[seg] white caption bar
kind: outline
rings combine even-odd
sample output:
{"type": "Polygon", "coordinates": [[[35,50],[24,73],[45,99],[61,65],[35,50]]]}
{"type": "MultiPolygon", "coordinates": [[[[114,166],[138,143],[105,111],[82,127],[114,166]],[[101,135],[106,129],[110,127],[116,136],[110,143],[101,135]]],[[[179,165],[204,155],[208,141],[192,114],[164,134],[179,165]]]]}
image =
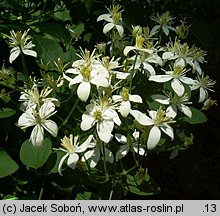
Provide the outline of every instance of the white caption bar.
{"type": "Polygon", "coordinates": [[[32,200],[18,200],[16,201],[0,201],[0,214],[1,216],[5,215],[8,216],[12,215],[17,216],[51,216],[49,215],[58,216],[78,216],[82,215],[91,216],[103,216],[108,215],[115,216],[119,216],[123,215],[128,216],[136,216],[134,215],[143,216],[191,216],[189,215],[198,216],[220,216],[220,200],[152,200],[115,200],[111,201],[107,200],[90,200],[86,201],[82,200],[44,200],[40,201],[32,200]]]}

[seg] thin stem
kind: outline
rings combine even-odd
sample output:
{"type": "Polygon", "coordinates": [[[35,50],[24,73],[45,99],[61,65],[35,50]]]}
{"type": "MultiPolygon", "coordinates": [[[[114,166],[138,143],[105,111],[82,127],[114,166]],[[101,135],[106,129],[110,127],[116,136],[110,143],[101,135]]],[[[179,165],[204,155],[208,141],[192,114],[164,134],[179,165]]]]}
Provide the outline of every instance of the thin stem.
{"type": "Polygon", "coordinates": [[[133,65],[132,71],[130,79],[130,87],[129,90],[131,94],[132,87],[132,83],[134,74],[136,61],[137,61],[138,53],[136,53],[135,59],[133,65]]]}
{"type": "Polygon", "coordinates": [[[44,175],[43,179],[42,184],[38,198],[38,200],[42,200],[42,198],[44,190],[45,182],[46,184],[47,175],[44,175]]]}
{"type": "Polygon", "coordinates": [[[59,128],[59,129],[66,125],[67,124],[69,119],[75,110],[76,107],[79,101],[79,99],[78,97],[74,105],[66,118],[62,123],[59,128]]]}

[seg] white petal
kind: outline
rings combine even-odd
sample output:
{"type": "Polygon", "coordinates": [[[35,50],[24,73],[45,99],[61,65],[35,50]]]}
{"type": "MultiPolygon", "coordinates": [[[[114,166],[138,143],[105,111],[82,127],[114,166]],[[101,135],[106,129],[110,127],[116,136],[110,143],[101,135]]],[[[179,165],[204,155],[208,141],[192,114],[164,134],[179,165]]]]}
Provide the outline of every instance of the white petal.
{"type": "Polygon", "coordinates": [[[124,144],[128,143],[127,142],[127,139],[124,135],[116,133],[115,136],[116,140],[121,143],[124,144]]]}
{"type": "Polygon", "coordinates": [[[156,94],[155,94],[151,96],[153,99],[159,103],[166,105],[170,104],[169,103],[169,98],[167,96],[156,94]]]}
{"type": "Polygon", "coordinates": [[[83,78],[81,74],[78,75],[72,79],[71,77],[69,81],[66,77],[63,78],[66,78],[70,83],[69,84],[69,88],[73,87],[71,86],[75,84],[82,83],[83,82],[83,78]]]}
{"type": "Polygon", "coordinates": [[[199,90],[199,102],[198,100],[199,103],[203,102],[207,97],[208,99],[208,92],[205,88],[201,87],[199,90]]]}
{"type": "Polygon", "coordinates": [[[120,109],[119,109],[121,114],[123,117],[127,117],[130,111],[131,107],[130,101],[122,101],[121,106],[120,104],[120,109]]]}
{"type": "Polygon", "coordinates": [[[179,58],[178,60],[177,58],[174,64],[176,66],[184,68],[186,64],[183,58],[179,58]]]}
{"type": "Polygon", "coordinates": [[[180,98],[182,95],[183,95],[185,90],[183,85],[178,79],[174,78],[171,83],[172,90],[173,89],[176,93],[180,98]]]}
{"type": "Polygon", "coordinates": [[[160,27],[160,25],[156,25],[152,28],[151,33],[152,34],[153,34],[157,32],[160,27]]]}
{"type": "Polygon", "coordinates": [[[80,100],[84,102],[86,102],[90,94],[91,84],[88,82],[84,82],[80,83],[80,84],[77,89],[77,94],[80,100]]]}
{"type": "Polygon", "coordinates": [[[131,50],[135,50],[136,48],[133,46],[126,46],[123,52],[126,57],[131,50]]]}
{"type": "Polygon", "coordinates": [[[164,25],[165,26],[162,26],[163,31],[166,35],[167,37],[169,35],[169,31],[168,27],[164,25]]]}
{"type": "Polygon", "coordinates": [[[190,118],[192,117],[192,113],[191,109],[187,106],[183,104],[179,105],[178,106],[178,107],[180,110],[182,112],[187,116],[190,118]]]}
{"type": "Polygon", "coordinates": [[[129,145],[122,145],[124,146],[120,146],[120,147],[116,154],[116,161],[122,158],[127,155],[127,154],[129,151],[129,145]]]}
{"type": "Polygon", "coordinates": [[[105,148],[105,158],[108,162],[113,163],[114,159],[113,153],[109,150],[110,149],[105,148]]]}
{"type": "Polygon", "coordinates": [[[14,47],[16,48],[13,48],[10,52],[9,62],[11,63],[19,56],[20,52],[19,48],[18,47],[14,47]]]}
{"type": "Polygon", "coordinates": [[[118,32],[121,38],[122,37],[123,37],[124,30],[122,26],[118,25],[115,25],[118,32]]]}
{"type": "Polygon", "coordinates": [[[151,76],[149,77],[149,81],[153,81],[157,82],[162,83],[169,81],[169,80],[173,79],[173,76],[171,75],[154,75],[156,76],[151,76]]]}
{"type": "Polygon", "coordinates": [[[60,161],[58,167],[58,171],[61,176],[62,174],[62,173],[61,169],[63,164],[65,160],[69,155],[70,154],[67,154],[63,156],[60,161]]]}
{"type": "MultiPolygon", "coordinates": [[[[31,126],[36,125],[36,121],[32,113],[28,113],[27,111],[21,115],[18,120],[18,126],[22,128],[23,129],[24,129],[31,126]]],[[[29,108],[29,111],[33,110],[31,109],[33,108],[29,108]]]]}
{"type": "Polygon", "coordinates": [[[53,103],[49,101],[49,102],[44,103],[40,108],[39,111],[39,115],[41,119],[46,119],[52,116],[55,112],[55,107],[54,103],[53,103]]]}
{"type": "Polygon", "coordinates": [[[172,127],[171,128],[168,124],[164,123],[164,124],[160,126],[160,129],[166,134],[173,140],[174,139],[174,135],[172,127]]]}
{"type": "Polygon", "coordinates": [[[123,100],[121,95],[113,95],[112,98],[114,102],[121,102],[123,100]]]}
{"type": "Polygon", "coordinates": [[[105,34],[109,32],[115,25],[113,23],[109,23],[105,25],[103,29],[103,33],[105,34]]]}
{"type": "Polygon", "coordinates": [[[81,123],[80,128],[81,126],[81,130],[86,131],[90,129],[95,124],[95,120],[93,116],[89,115],[83,114],[81,123]]]}
{"type": "Polygon", "coordinates": [[[93,168],[97,165],[100,159],[100,150],[97,148],[95,148],[94,156],[92,157],[90,163],[90,167],[93,168]]]}
{"type": "Polygon", "coordinates": [[[162,59],[173,59],[174,55],[172,52],[164,52],[162,56],[162,59]]]}
{"type": "Polygon", "coordinates": [[[80,74],[80,70],[77,68],[70,68],[66,70],[65,73],[75,74],[76,75],[80,74]]]}
{"type": "Polygon", "coordinates": [[[90,82],[98,87],[100,86],[103,87],[108,87],[109,86],[109,82],[108,81],[102,74],[100,74],[96,75],[92,80],[91,78],[90,82]]]}
{"type": "Polygon", "coordinates": [[[155,71],[153,67],[149,64],[147,63],[143,63],[144,67],[142,67],[150,73],[150,76],[154,76],[155,75],[155,71]]]}
{"type": "Polygon", "coordinates": [[[147,142],[147,146],[149,150],[150,150],[156,147],[156,146],[159,142],[161,137],[161,133],[160,129],[156,126],[153,126],[150,131],[149,136],[147,142]]]}
{"type": "Polygon", "coordinates": [[[75,169],[76,164],[79,159],[79,158],[78,154],[74,153],[73,153],[71,154],[70,154],[67,160],[67,164],[70,168],[75,169]]]}
{"type": "Polygon", "coordinates": [[[113,19],[112,19],[110,14],[104,14],[100,15],[97,19],[97,22],[103,20],[110,22],[113,22],[113,19]]]}
{"type": "Polygon", "coordinates": [[[85,142],[80,145],[77,149],[76,152],[79,153],[84,152],[89,146],[93,137],[93,135],[90,135],[85,141],[85,142]]]}
{"type": "Polygon", "coordinates": [[[43,127],[54,137],[56,137],[58,132],[58,127],[56,123],[54,121],[50,120],[45,120],[42,124],[43,127]]]}
{"type": "Polygon", "coordinates": [[[142,103],[143,102],[141,97],[138,95],[129,95],[129,100],[133,102],[140,103],[142,103]]]}
{"type": "Polygon", "coordinates": [[[185,77],[181,76],[183,77],[179,77],[179,81],[180,80],[184,83],[190,85],[195,85],[196,84],[195,80],[191,79],[192,78],[185,77]]]}
{"type": "Polygon", "coordinates": [[[130,110],[130,114],[136,119],[139,124],[146,126],[152,125],[154,124],[151,119],[141,112],[137,110],[130,110]]]}
{"type": "Polygon", "coordinates": [[[100,121],[102,122],[98,122],[97,125],[97,132],[99,137],[103,142],[107,143],[112,139],[112,135],[111,133],[113,129],[114,125],[114,123],[110,121],[106,122],[108,121],[100,121]]]}
{"type": "Polygon", "coordinates": [[[172,103],[172,105],[168,107],[166,111],[166,115],[170,117],[175,118],[177,114],[177,109],[176,105],[173,105],[172,103]]]}
{"type": "Polygon", "coordinates": [[[131,146],[133,146],[134,151],[138,154],[143,156],[145,153],[145,152],[144,148],[140,147],[140,144],[135,143],[131,146]],[[138,146],[139,144],[139,148],[138,146]]]}
{"type": "Polygon", "coordinates": [[[27,49],[23,49],[22,51],[25,55],[34,56],[32,57],[37,57],[37,53],[35,51],[27,49]]]}
{"type": "Polygon", "coordinates": [[[91,150],[90,150],[84,153],[83,157],[82,157],[81,161],[84,162],[91,158],[93,155],[95,150],[93,149],[91,150]]]}
{"type": "Polygon", "coordinates": [[[42,128],[39,124],[35,126],[32,131],[30,139],[33,145],[36,146],[40,146],[42,143],[44,139],[44,131],[43,126],[42,128]]]}

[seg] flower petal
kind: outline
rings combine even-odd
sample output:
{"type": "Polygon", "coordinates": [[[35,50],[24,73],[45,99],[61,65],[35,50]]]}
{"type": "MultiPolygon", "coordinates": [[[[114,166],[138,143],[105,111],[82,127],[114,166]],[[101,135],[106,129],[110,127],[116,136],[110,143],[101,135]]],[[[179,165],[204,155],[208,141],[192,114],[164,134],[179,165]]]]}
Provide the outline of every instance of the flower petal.
{"type": "Polygon", "coordinates": [[[126,57],[131,50],[135,50],[136,48],[133,46],[126,46],[123,52],[126,57]]]}
{"type": "Polygon", "coordinates": [[[19,56],[20,52],[19,48],[18,47],[14,47],[10,52],[9,62],[11,63],[19,56]]]}
{"type": "Polygon", "coordinates": [[[127,117],[130,111],[131,107],[130,101],[122,101],[122,102],[119,109],[121,114],[123,117],[127,117]]]}
{"type": "Polygon", "coordinates": [[[173,76],[171,75],[153,75],[155,76],[150,76],[149,79],[149,81],[153,81],[157,82],[162,83],[169,81],[169,80],[173,79],[173,76]]]}
{"type": "Polygon", "coordinates": [[[161,104],[168,105],[169,103],[169,98],[167,96],[158,94],[155,94],[151,96],[154,100],[161,104]]]}
{"type": "Polygon", "coordinates": [[[106,147],[104,151],[105,151],[105,158],[109,163],[113,163],[114,159],[113,153],[108,149],[106,147]]]}
{"type": "Polygon", "coordinates": [[[200,86],[199,93],[199,101],[198,102],[200,103],[204,101],[208,96],[208,92],[205,88],[201,87],[200,86]]]}
{"type": "Polygon", "coordinates": [[[83,80],[82,84],[81,82],[77,89],[77,94],[80,100],[84,102],[86,102],[90,94],[91,84],[88,82],[84,82],[83,80]]]}
{"type": "Polygon", "coordinates": [[[63,164],[65,160],[69,155],[70,154],[65,154],[61,159],[58,166],[58,171],[61,176],[62,176],[62,172],[61,169],[63,164]]]}
{"type": "Polygon", "coordinates": [[[150,150],[156,147],[156,146],[159,142],[161,137],[161,133],[160,129],[156,126],[153,126],[150,131],[149,136],[147,142],[147,146],[149,150],[150,150]]]}
{"type": "Polygon", "coordinates": [[[139,124],[146,126],[152,125],[154,124],[152,120],[147,116],[141,112],[137,110],[130,110],[130,114],[136,119],[139,124]]]}
{"type": "Polygon", "coordinates": [[[75,169],[76,163],[78,162],[79,158],[78,154],[74,153],[73,153],[71,154],[70,154],[67,160],[67,163],[68,167],[72,168],[70,169],[75,169]]]}
{"type": "Polygon", "coordinates": [[[135,144],[132,144],[132,146],[135,152],[138,154],[143,156],[145,153],[145,149],[139,146],[141,145],[137,143],[133,143],[135,144]]]}
{"type": "Polygon", "coordinates": [[[103,33],[106,34],[115,26],[113,23],[108,23],[104,26],[103,31],[103,33]]]}
{"type": "Polygon", "coordinates": [[[115,135],[116,140],[121,143],[124,144],[128,143],[127,142],[127,139],[124,135],[117,133],[115,135]]]}
{"type": "Polygon", "coordinates": [[[34,56],[32,57],[37,57],[37,53],[33,50],[27,49],[23,49],[22,51],[25,55],[34,56]]]}
{"type": "Polygon", "coordinates": [[[181,105],[178,105],[178,107],[182,113],[183,112],[187,117],[191,118],[192,117],[192,113],[191,109],[187,106],[183,104],[179,104],[181,105]]]}
{"type": "Polygon", "coordinates": [[[38,124],[33,128],[30,139],[33,145],[36,146],[40,146],[42,143],[44,139],[44,131],[43,127],[42,127],[38,124]]]}
{"type": "Polygon", "coordinates": [[[127,155],[127,154],[129,151],[129,145],[125,144],[127,145],[120,146],[120,147],[116,154],[116,161],[120,160],[122,158],[127,155]]]}
{"type": "Polygon", "coordinates": [[[166,115],[170,117],[175,118],[177,114],[177,109],[176,105],[173,104],[169,106],[166,111],[166,115]]]}
{"type": "Polygon", "coordinates": [[[81,126],[80,124],[81,130],[86,131],[90,129],[92,126],[93,128],[93,126],[95,122],[95,120],[93,116],[85,114],[83,114],[82,117],[81,126]]]}
{"type": "Polygon", "coordinates": [[[118,32],[121,38],[123,37],[124,30],[122,26],[118,25],[115,25],[118,32]]]}
{"type": "Polygon", "coordinates": [[[185,89],[183,85],[178,79],[174,78],[171,83],[172,90],[173,89],[176,93],[180,98],[184,93],[185,89]]]}
{"type": "Polygon", "coordinates": [[[138,95],[130,95],[129,93],[129,101],[135,102],[138,103],[142,103],[143,102],[141,97],[138,95]]]}
{"type": "Polygon", "coordinates": [[[166,134],[173,140],[174,139],[174,135],[172,127],[171,128],[168,124],[164,123],[163,125],[160,125],[160,129],[166,134]]]}
{"type": "Polygon", "coordinates": [[[108,87],[109,86],[109,82],[108,81],[102,74],[100,74],[96,75],[92,80],[91,78],[90,82],[98,87],[100,86],[103,87],[108,87]]]}
{"type": "Polygon", "coordinates": [[[76,150],[77,153],[80,153],[85,151],[89,146],[93,137],[93,135],[90,135],[85,141],[85,142],[80,145],[76,150]]]}
{"type": "Polygon", "coordinates": [[[58,132],[58,127],[56,123],[54,121],[50,120],[45,120],[42,124],[43,127],[54,137],[56,137],[58,132]]]}
{"type": "Polygon", "coordinates": [[[147,63],[143,63],[143,68],[148,71],[150,76],[154,76],[155,75],[155,71],[153,67],[149,64],[147,63]]]}
{"type": "Polygon", "coordinates": [[[90,167],[93,168],[97,165],[100,159],[100,152],[99,148],[95,148],[95,151],[93,155],[94,155],[91,159],[90,163],[90,167]]]}

